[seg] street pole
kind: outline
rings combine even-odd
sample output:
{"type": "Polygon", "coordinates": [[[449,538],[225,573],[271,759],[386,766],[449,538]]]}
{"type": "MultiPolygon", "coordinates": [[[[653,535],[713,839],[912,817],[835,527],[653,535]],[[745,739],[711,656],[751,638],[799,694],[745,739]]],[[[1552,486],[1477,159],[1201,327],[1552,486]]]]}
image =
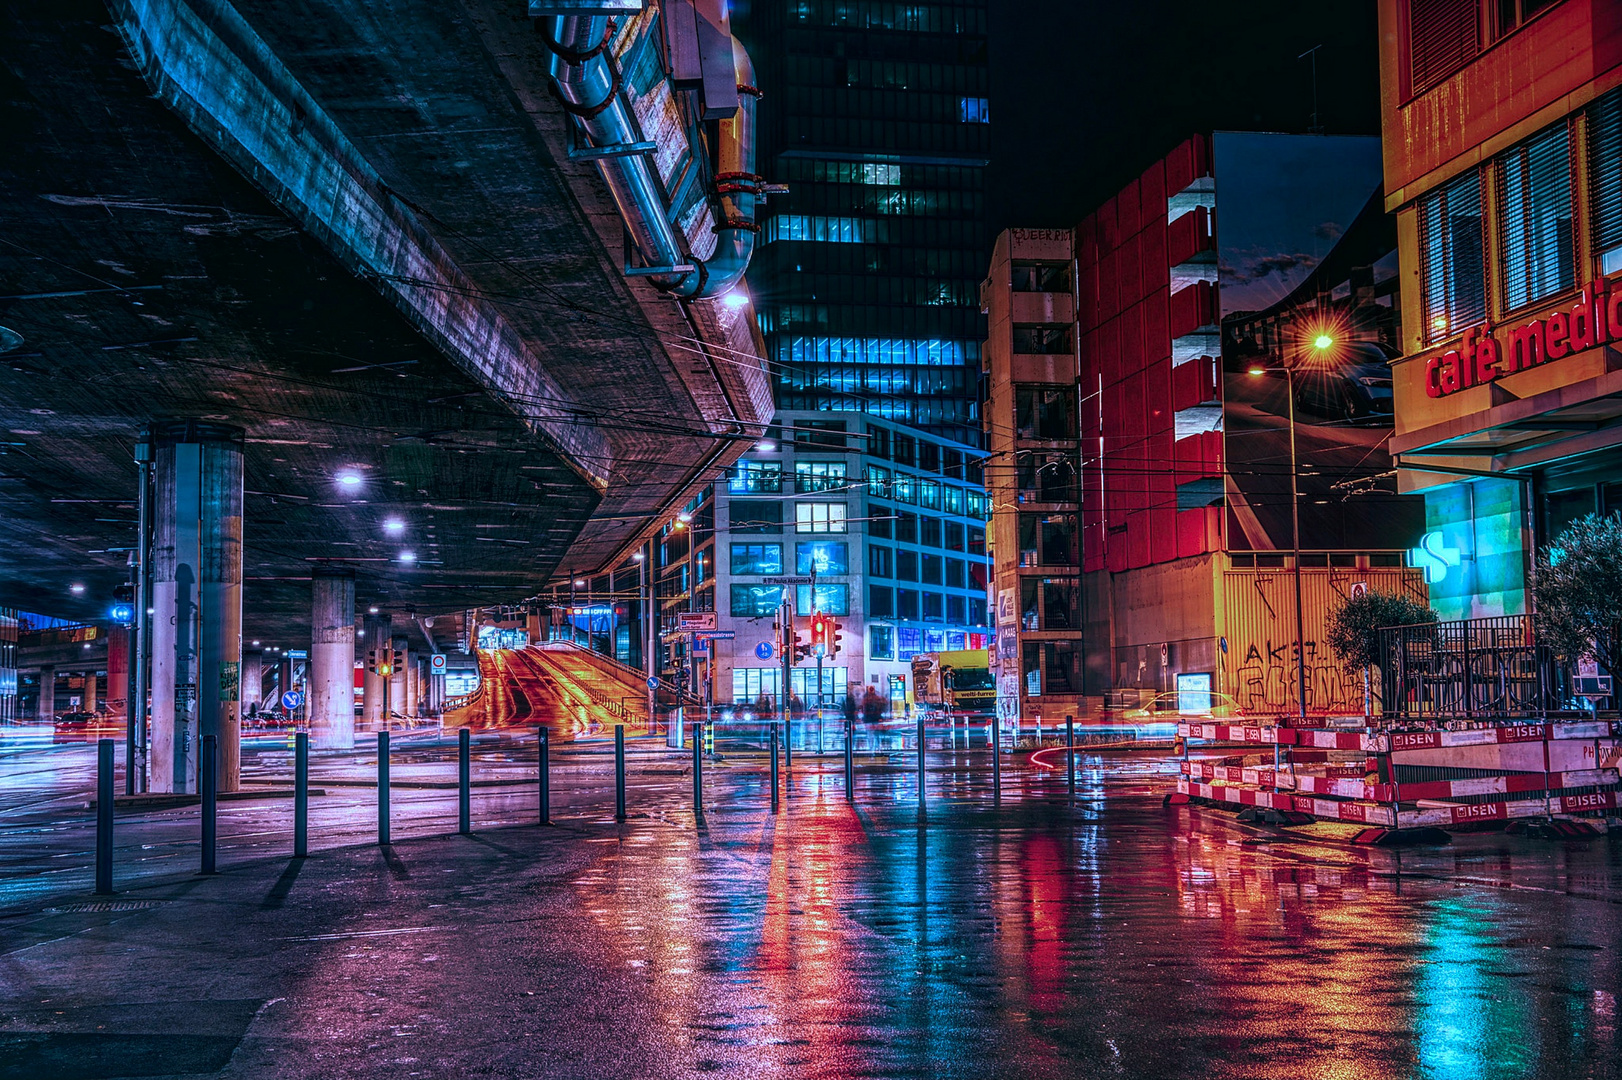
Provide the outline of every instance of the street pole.
{"type": "MultiPolygon", "coordinates": [[[[1299,718],[1303,728],[1307,726],[1307,690],[1304,648],[1304,622],[1299,519],[1298,465],[1296,435],[1296,423],[1293,386],[1293,368],[1286,367],[1289,430],[1292,528],[1292,549],[1294,572],[1296,635],[1296,649],[1298,673],[1299,718]]],[[[1276,791],[1280,780],[1281,756],[1280,745],[1275,734],[1274,749],[1274,786],[1276,791]]]]}
{"type": "Polygon", "coordinates": [[[134,773],[140,791],[147,789],[146,759],[147,701],[149,680],[148,659],[151,638],[148,611],[150,605],[151,550],[150,535],[151,443],[143,439],[135,446],[139,471],[137,561],[135,600],[135,620],[131,631],[130,664],[134,677],[132,699],[127,710],[134,751],[126,760],[126,771],[134,773]]]}
{"type": "Polygon", "coordinates": [[[793,654],[797,638],[794,629],[794,607],[792,597],[789,591],[790,586],[783,586],[783,597],[779,609],[781,660],[780,710],[784,729],[787,730],[791,714],[790,710],[791,678],[793,654]]]}
{"type": "Polygon", "coordinates": [[[656,691],[650,683],[655,675],[654,639],[654,605],[651,586],[652,577],[649,566],[652,556],[652,545],[650,541],[640,554],[639,563],[641,572],[639,580],[639,594],[642,598],[643,632],[643,657],[645,672],[649,685],[647,691],[647,704],[650,735],[656,722],[656,691]]]}

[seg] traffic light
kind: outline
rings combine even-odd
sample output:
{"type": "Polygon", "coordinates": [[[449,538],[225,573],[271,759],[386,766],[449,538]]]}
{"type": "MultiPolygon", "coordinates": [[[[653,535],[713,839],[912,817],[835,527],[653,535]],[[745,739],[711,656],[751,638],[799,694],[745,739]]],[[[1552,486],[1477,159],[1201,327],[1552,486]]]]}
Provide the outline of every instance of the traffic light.
{"type": "Polygon", "coordinates": [[[812,645],[797,633],[793,644],[792,663],[797,664],[803,661],[812,655],[812,645]]]}
{"type": "Polygon", "coordinates": [[[836,622],[832,622],[830,640],[829,656],[837,655],[841,650],[842,646],[842,624],[836,622]]]}
{"type": "Polygon", "coordinates": [[[379,674],[377,652],[376,648],[368,651],[365,662],[367,672],[374,675],[379,674]]]}
{"type": "Polygon", "coordinates": [[[392,652],[392,657],[391,662],[393,671],[397,671],[403,669],[405,662],[405,652],[395,648],[392,652]]]}
{"type": "Polygon", "coordinates": [[[833,622],[828,616],[817,612],[811,619],[811,654],[820,657],[831,655],[832,634],[833,622]]]}

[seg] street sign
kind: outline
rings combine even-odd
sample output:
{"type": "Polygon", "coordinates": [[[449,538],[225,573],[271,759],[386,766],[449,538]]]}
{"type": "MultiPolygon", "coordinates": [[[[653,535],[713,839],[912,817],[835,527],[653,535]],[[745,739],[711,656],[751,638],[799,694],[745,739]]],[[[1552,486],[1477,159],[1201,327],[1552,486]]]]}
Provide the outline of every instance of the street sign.
{"type": "Polygon", "coordinates": [[[813,583],[813,577],[808,575],[794,575],[792,576],[776,576],[763,578],[763,584],[770,585],[809,585],[813,583]]]}
{"type": "Polygon", "coordinates": [[[430,663],[431,674],[444,674],[447,669],[447,658],[445,654],[431,654],[430,663]]]}
{"type": "Polygon", "coordinates": [[[774,658],[775,651],[772,643],[764,641],[756,645],[754,650],[755,656],[759,659],[768,661],[774,658]]]}
{"type": "Polygon", "coordinates": [[[676,628],[681,631],[712,631],[716,629],[717,623],[717,617],[715,612],[690,612],[676,613],[676,628]]]}
{"type": "Polygon", "coordinates": [[[302,650],[288,649],[285,655],[290,659],[308,659],[308,650],[302,650]]]}
{"type": "Polygon", "coordinates": [[[303,694],[299,691],[295,690],[289,690],[281,695],[281,704],[285,710],[291,712],[296,710],[302,705],[304,698],[303,694]]]}
{"type": "Polygon", "coordinates": [[[697,641],[702,642],[712,640],[730,640],[734,639],[736,635],[734,631],[700,631],[695,633],[695,637],[697,641]]]}
{"type": "Polygon", "coordinates": [[[661,681],[656,677],[647,677],[646,684],[649,690],[657,690],[661,681]]]}

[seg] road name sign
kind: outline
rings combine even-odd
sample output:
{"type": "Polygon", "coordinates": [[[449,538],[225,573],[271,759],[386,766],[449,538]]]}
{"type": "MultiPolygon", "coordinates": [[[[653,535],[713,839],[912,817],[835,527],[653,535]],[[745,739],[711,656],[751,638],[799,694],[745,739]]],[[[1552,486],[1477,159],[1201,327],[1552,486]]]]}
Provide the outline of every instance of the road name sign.
{"type": "Polygon", "coordinates": [[[763,578],[763,583],[767,585],[809,585],[813,583],[813,578],[808,575],[792,575],[790,576],[776,576],[763,578]]]}

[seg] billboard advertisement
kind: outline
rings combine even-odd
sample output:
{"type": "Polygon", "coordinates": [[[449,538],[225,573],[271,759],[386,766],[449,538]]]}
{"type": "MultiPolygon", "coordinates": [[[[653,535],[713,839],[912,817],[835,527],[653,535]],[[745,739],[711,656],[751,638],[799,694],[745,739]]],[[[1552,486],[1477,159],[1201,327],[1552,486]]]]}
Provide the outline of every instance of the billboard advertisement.
{"type": "Polygon", "coordinates": [[[1295,543],[1291,493],[1293,473],[1298,494],[1299,546],[1308,551],[1398,551],[1413,547],[1424,528],[1423,498],[1397,495],[1388,444],[1393,421],[1391,360],[1398,355],[1398,277],[1394,220],[1384,212],[1380,144],[1376,138],[1219,132],[1213,137],[1227,510],[1229,551],[1288,551],[1295,543]]]}

